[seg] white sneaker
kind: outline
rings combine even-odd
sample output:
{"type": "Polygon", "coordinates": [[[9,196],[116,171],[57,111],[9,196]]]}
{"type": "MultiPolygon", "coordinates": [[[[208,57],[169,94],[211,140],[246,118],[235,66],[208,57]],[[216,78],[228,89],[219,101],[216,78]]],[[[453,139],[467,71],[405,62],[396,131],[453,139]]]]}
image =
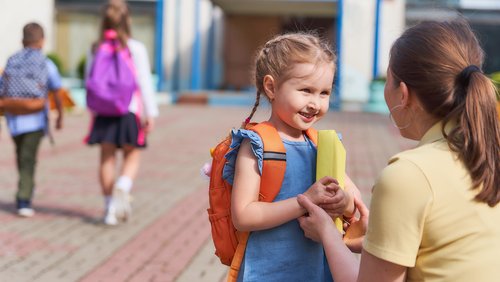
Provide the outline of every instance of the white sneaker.
{"type": "Polygon", "coordinates": [[[111,206],[106,210],[106,212],[103,221],[106,225],[114,226],[118,224],[118,221],[116,217],[115,208],[111,206]]]}
{"type": "Polygon", "coordinates": [[[34,216],[35,212],[32,208],[21,208],[17,210],[18,215],[22,217],[30,217],[34,216]]]}
{"type": "Polygon", "coordinates": [[[126,191],[122,189],[115,187],[113,191],[113,202],[116,209],[116,217],[117,217],[126,221],[130,218],[132,211],[130,202],[131,198],[129,193],[126,191]]]}

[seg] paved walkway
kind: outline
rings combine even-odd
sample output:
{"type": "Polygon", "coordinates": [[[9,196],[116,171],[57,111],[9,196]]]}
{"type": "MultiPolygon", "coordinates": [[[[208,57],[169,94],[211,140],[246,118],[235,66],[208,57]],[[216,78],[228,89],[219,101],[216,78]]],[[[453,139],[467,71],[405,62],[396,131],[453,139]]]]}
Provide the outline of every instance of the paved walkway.
{"type": "MultiPolygon", "coordinates": [[[[85,146],[82,141],[88,127],[88,114],[70,114],[66,119],[66,128],[61,132],[55,132],[56,144],[52,147],[46,139],[41,147],[37,175],[37,184],[34,206],[37,213],[35,217],[27,219],[16,217],[13,201],[17,179],[12,143],[3,123],[0,141],[0,281],[221,281],[227,271],[213,254],[209,225],[206,213],[208,181],[199,176],[199,169],[203,163],[209,160],[209,148],[228,132],[229,128],[236,126],[244,119],[249,109],[243,108],[222,108],[202,106],[164,106],[155,131],[149,138],[149,147],[142,156],[142,165],[133,192],[133,217],[128,223],[115,227],[106,227],[99,222],[103,212],[103,203],[97,178],[98,148],[85,146]]],[[[348,153],[348,173],[362,190],[365,201],[369,201],[369,191],[376,175],[385,164],[390,155],[415,143],[403,140],[389,123],[386,116],[375,114],[333,112],[328,114],[318,125],[318,129],[334,128],[343,133],[344,142],[348,153]]],[[[259,110],[257,119],[267,117],[270,109],[259,110]]]]}

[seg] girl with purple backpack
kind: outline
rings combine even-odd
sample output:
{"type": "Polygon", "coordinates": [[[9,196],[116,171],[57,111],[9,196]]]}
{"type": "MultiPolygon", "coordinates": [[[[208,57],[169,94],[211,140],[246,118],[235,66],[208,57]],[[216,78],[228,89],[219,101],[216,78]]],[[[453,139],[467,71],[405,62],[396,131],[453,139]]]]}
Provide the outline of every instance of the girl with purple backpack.
{"type": "MultiPolygon", "coordinates": [[[[120,220],[127,220],[131,213],[130,198],[129,194],[138,171],[140,158],[140,149],[146,147],[145,135],[151,132],[154,126],[154,118],[158,116],[158,107],[155,100],[148,56],[145,46],[140,42],[131,38],[131,32],[128,5],[122,0],[111,0],[104,6],[101,28],[101,38],[92,53],[88,56],[86,74],[88,95],[94,94],[90,89],[95,90],[100,87],[92,84],[93,71],[101,67],[96,65],[103,61],[100,57],[103,48],[110,44],[115,47],[119,55],[126,54],[126,60],[134,81],[132,94],[124,99],[118,97],[117,100],[125,100],[127,104],[123,113],[113,114],[100,111],[88,103],[89,108],[93,113],[93,117],[91,129],[86,141],[88,145],[100,144],[101,149],[99,171],[99,178],[105,202],[105,214],[102,222],[107,225],[116,225],[120,220]],[[118,177],[115,176],[116,156],[118,150],[123,151],[123,162],[118,177]]],[[[127,84],[116,88],[124,89],[129,88],[127,84]]],[[[88,102],[92,98],[88,97],[88,102]]]]}

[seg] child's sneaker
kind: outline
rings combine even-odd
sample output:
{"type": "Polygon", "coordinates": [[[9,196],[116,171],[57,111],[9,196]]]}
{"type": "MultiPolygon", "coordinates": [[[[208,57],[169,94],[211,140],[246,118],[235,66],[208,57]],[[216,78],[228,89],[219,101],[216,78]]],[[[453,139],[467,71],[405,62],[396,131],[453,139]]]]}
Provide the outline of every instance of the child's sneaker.
{"type": "Polygon", "coordinates": [[[35,212],[32,208],[31,205],[31,201],[29,200],[22,200],[18,199],[16,202],[17,209],[17,213],[19,216],[26,217],[30,217],[34,216],[35,212]]]}
{"type": "Polygon", "coordinates": [[[116,215],[116,211],[114,206],[111,206],[106,209],[105,215],[103,219],[104,224],[107,225],[114,226],[118,224],[118,221],[116,215]]]}
{"type": "Polygon", "coordinates": [[[18,215],[22,217],[30,217],[34,216],[35,212],[32,208],[21,208],[17,210],[18,215]]]}
{"type": "Polygon", "coordinates": [[[122,219],[126,221],[130,218],[132,210],[131,208],[130,199],[130,194],[126,191],[115,186],[114,190],[113,191],[113,199],[116,210],[116,217],[122,219]]]}

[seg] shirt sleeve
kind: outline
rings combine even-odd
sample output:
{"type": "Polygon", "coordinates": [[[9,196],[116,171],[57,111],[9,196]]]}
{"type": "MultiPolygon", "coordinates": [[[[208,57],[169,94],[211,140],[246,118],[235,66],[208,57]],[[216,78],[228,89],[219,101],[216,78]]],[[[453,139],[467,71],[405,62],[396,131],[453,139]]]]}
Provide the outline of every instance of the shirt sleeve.
{"type": "Polygon", "coordinates": [[[61,88],[62,86],[61,78],[57,69],[56,65],[49,59],[46,60],[47,65],[48,75],[48,89],[51,90],[57,90],[61,88]]]}
{"type": "Polygon", "coordinates": [[[432,204],[433,195],[426,177],[420,169],[411,161],[402,159],[394,159],[382,172],[374,188],[371,202],[368,229],[364,242],[363,247],[369,253],[381,259],[397,264],[409,267],[414,266],[421,241],[426,215],[432,204]]]}
{"type": "Polygon", "coordinates": [[[227,162],[224,167],[223,172],[223,178],[227,181],[232,185],[233,184],[236,161],[237,156],[240,146],[244,139],[249,139],[250,143],[253,153],[257,159],[258,166],[260,175],[262,175],[263,157],[263,144],[262,140],[259,135],[255,132],[250,130],[241,129],[235,130],[233,129],[231,133],[232,135],[232,139],[230,147],[231,149],[225,156],[227,162]]]}
{"type": "Polygon", "coordinates": [[[87,52],[86,56],[84,72],[84,79],[86,80],[90,73],[91,68],[93,60],[93,53],[91,49],[90,48],[87,52]]]}
{"type": "Polygon", "coordinates": [[[151,73],[151,69],[147,52],[145,46],[141,43],[135,40],[129,46],[132,53],[133,59],[138,77],[138,81],[140,88],[141,92],[141,96],[144,104],[146,115],[148,117],[155,117],[159,115],[159,112],[155,96],[155,92],[152,79],[151,73]]]}

